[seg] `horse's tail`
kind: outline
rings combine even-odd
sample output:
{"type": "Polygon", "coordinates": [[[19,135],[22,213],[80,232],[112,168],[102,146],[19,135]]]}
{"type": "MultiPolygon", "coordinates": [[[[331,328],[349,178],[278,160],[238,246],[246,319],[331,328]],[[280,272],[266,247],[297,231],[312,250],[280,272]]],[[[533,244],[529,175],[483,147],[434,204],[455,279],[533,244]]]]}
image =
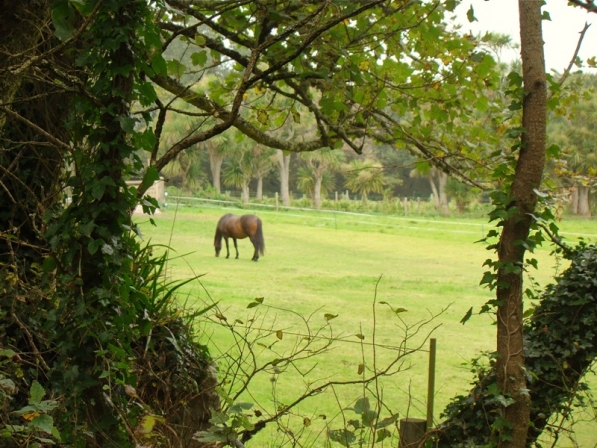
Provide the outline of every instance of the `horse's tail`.
{"type": "Polygon", "coordinates": [[[265,245],[262,228],[262,223],[261,219],[257,218],[257,228],[254,236],[254,240],[255,246],[260,255],[264,255],[265,245]]]}

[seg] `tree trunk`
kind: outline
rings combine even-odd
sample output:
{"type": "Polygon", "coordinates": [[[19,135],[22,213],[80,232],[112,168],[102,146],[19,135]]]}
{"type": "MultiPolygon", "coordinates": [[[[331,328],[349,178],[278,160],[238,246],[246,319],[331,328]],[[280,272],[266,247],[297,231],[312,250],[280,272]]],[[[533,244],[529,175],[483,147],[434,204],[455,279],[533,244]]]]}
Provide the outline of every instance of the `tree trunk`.
{"type": "Polygon", "coordinates": [[[220,194],[221,192],[221,168],[223,160],[223,156],[214,152],[216,151],[209,150],[210,166],[212,177],[212,184],[217,193],[220,194]]]}
{"type": "Polygon", "coordinates": [[[576,215],[578,214],[579,202],[579,197],[578,186],[576,185],[572,187],[570,195],[571,211],[572,214],[576,215]]]}
{"type": "Polygon", "coordinates": [[[580,185],[577,188],[578,195],[577,210],[578,215],[587,217],[591,216],[590,208],[589,203],[589,197],[590,189],[588,186],[580,185]]]}
{"type": "Polygon", "coordinates": [[[257,182],[256,197],[258,200],[262,200],[263,198],[263,176],[261,175],[260,174],[257,178],[257,182]]]}
{"type": "Polygon", "coordinates": [[[285,153],[281,150],[278,149],[276,152],[276,159],[279,171],[280,179],[280,190],[282,202],[282,205],[286,206],[290,206],[289,181],[289,173],[290,161],[291,153],[285,153]]]}
{"type": "Polygon", "coordinates": [[[448,179],[447,173],[438,170],[437,175],[438,175],[439,195],[439,202],[441,211],[445,213],[449,212],[449,207],[448,198],[446,190],[448,179]]]}
{"type": "Polygon", "coordinates": [[[321,208],[321,188],[323,177],[322,175],[316,175],[314,181],[314,192],[313,196],[314,204],[315,209],[320,210],[321,208]]]}
{"type": "Polygon", "coordinates": [[[249,203],[250,194],[249,189],[249,181],[247,180],[248,181],[244,181],[242,187],[242,201],[245,205],[249,203]]]}
{"type": "Polygon", "coordinates": [[[508,210],[517,209],[504,223],[498,250],[499,260],[497,298],[499,305],[497,313],[497,349],[498,355],[496,369],[499,388],[503,394],[512,398],[514,403],[501,409],[502,415],[510,424],[509,437],[500,437],[499,447],[525,447],[530,418],[530,397],[527,391],[523,342],[523,326],[522,279],[525,248],[522,242],[527,240],[532,222],[531,214],[535,211],[537,200],[535,190],[540,187],[545,161],[546,117],[546,82],[541,25],[541,10],[542,0],[519,0],[522,63],[524,92],[522,126],[526,131],[521,138],[521,146],[510,193],[512,201],[507,206],[508,210]]]}
{"type": "Polygon", "coordinates": [[[434,201],[435,207],[438,211],[440,208],[440,198],[438,190],[436,185],[435,184],[434,176],[430,173],[428,178],[432,192],[433,197],[434,201]]]}

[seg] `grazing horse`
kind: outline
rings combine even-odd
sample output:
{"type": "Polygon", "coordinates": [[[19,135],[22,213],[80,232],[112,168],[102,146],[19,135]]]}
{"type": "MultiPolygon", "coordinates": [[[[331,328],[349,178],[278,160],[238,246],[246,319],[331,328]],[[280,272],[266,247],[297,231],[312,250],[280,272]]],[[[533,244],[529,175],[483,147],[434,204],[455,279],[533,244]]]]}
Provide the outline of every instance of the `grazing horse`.
{"type": "Polygon", "coordinates": [[[258,261],[259,255],[263,255],[265,247],[261,219],[256,216],[251,214],[238,216],[228,213],[221,217],[217,225],[214,242],[216,257],[219,256],[222,246],[221,241],[223,236],[226,243],[227,254],[226,258],[229,258],[229,249],[228,238],[232,238],[236,252],[236,259],[240,258],[237,245],[237,239],[242,239],[248,237],[252,243],[255,249],[252,261],[258,261]]]}

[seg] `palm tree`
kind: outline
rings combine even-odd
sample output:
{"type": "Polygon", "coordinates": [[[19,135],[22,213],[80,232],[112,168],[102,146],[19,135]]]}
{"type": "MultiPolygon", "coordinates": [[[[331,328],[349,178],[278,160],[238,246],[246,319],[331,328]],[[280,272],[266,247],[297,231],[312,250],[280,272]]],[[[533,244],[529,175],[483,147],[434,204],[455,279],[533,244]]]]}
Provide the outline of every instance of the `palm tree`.
{"type": "Polygon", "coordinates": [[[358,159],[354,159],[349,165],[344,168],[347,178],[345,185],[348,188],[354,193],[361,193],[364,206],[367,201],[367,195],[372,192],[382,193],[384,188],[385,182],[383,171],[383,166],[378,162],[371,160],[362,161],[358,159]]]}
{"type": "Polygon", "coordinates": [[[314,202],[314,206],[317,210],[321,208],[321,196],[327,194],[330,188],[333,188],[334,180],[331,174],[339,168],[344,157],[344,152],[331,150],[330,148],[323,148],[317,151],[307,153],[303,153],[299,156],[303,162],[303,166],[299,170],[298,188],[303,191],[307,192],[312,198],[314,202]]]}

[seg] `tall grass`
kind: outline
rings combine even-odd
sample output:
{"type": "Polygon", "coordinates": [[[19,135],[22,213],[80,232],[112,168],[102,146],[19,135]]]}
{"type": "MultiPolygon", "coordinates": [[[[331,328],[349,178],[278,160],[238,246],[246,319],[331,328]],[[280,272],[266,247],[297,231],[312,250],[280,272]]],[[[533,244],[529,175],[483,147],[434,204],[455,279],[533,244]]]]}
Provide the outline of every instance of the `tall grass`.
{"type": "MultiPolygon", "coordinates": [[[[359,379],[359,365],[379,368],[400,350],[406,334],[408,348],[423,347],[416,353],[404,358],[399,372],[381,384],[384,401],[401,416],[425,417],[427,370],[426,338],[430,335],[437,339],[438,353],[434,419],[438,420],[440,411],[456,393],[466,393],[470,377],[467,362],[481,352],[495,350],[495,329],[490,315],[476,315],[464,325],[459,322],[471,306],[477,311],[493,294],[479,286],[484,260],[492,256],[479,241],[490,227],[484,219],[455,219],[357,213],[257,210],[264,223],[266,254],[257,264],[251,261],[253,250],[249,240],[239,240],[240,260],[214,258],[213,239],[216,221],[226,212],[242,214],[250,211],[224,209],[207,204],[175,210],[171,203],[169,208],[155,218],[157,226],[150,226],[143,217],[137,217],[145,236],[154,243],[168,245],[172,250],[168,268],[171,279],[183,279],[202,274],[200,281],[188,285],[184,291],[188,302],[202,308],[217,301],[219,310],[213,321],[233,323],[239,328],[261,329],[272,337],[264,339],[260,356],[266,359],[288,351],[309,330],[297,315],[308,316],[311,328],[319,328],[328,324],[324,316],[337,316],[328,322],[338,342],[333,350],[297,365],[295,370],[281,375],[263,374],[255,379],[257,387],[243,397],[265,413],[281,403],[287,403],[308,386],[330,380],[359,379]],[[272,307],[246,308],[256,298],[263,298],[263,303],[272,307]],[[379,345],[373,359],[372,338],[379,345]],[[273,336],[277,330],[285,337],[281,341],[273,336]],[[273,349],[266,348],[269,343],[277,343],[273,349]]],[[[321,427],[337,428],[341,421],[329,421],[363,394],[363,390],[345,388],[316,398],[300,406],[298,412],[319,421],[321,427]]],[[[216,357],[233,347],[237,341],[218,324],[205,320],[200,331],[216,357]]],[[[562,266],[549,255],[550,247],[537,250],[540,270],[530,272],[526,283],[546,284],[562,266]]],[[[561,228],[570,239],[595,237],[593,223],[585,221],[564,221],[561,228]]],[[[276,446],[275,431],[266,431],[254,446],[276,446]]],[[[314,447],[323,442],[311,440],[314,447]]]]}

